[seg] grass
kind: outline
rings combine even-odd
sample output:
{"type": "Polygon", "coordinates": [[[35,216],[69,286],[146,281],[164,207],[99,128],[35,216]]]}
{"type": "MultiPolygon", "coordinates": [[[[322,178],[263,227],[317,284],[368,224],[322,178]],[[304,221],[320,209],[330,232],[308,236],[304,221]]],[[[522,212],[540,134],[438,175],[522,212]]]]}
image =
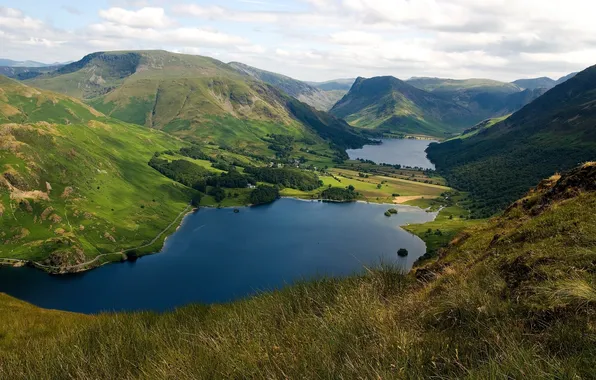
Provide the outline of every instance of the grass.
{"type": "Polygon", "coordinates": [[[504,378],[545,379],[592,378],[596,357],[596,334],[594,324],[596,278],[592,269],[596,243],[596,194],[592,189],[571,197],[574,192],[566,188],[561,199],[549,200],[548,189],[532,196],[533,202],[520,202],[501,217],[476,224],[447,248],[441,259],[405,275],[389,268],[370,270],[366,275],[301,283],[278,291],[223,305],[192,305],[167,313],[104,314],[88,316],[39,309],[6,296],[0,297],[0,377],[5,378],[193,378],[467,378],[471,379],[504,378]]]}
{"type": "Polygon", "coordinates": [[[383,167],[378,165],[366,164],[351,166],[355,162],[349,161],[345,164],[329,169],[328,174],[319,176],[323,183],[321,188],[311,191],[302,191],[294,189],[284,189],[280,192],[282,196],[309,199],[319,198],[321,192],[330,186],[344,188],[352,185],[359,194],[359,200],[375,203],[402,203],[399,197],[419,197],[423,199],[434,199],[451,188],[441,185],[445,181],[439,177],[430,177],[422,171],[409,169],[395,169],[391,167],[383,167]],[[359,176],[362,172],[353,169],[364,170],[367,174],[367,178],[359,176]]]}
{"type": "Polygon", "coordinates": [[[407,205],[416,206],[430,211],[439,212],[434,221],[429,222],[422,224],[413,224],[401,227],[419,237],[426,243],[426,254],[418,261],[420,262],[437,257],[440,249],[446,247],[464,230],[484,222],[484,220],[480,220],[470,219],[470,212],[466,207],[467,195],[454,191],[444,193],[444,197],[432,199],[419,199],[406,202],[407,205]]]}

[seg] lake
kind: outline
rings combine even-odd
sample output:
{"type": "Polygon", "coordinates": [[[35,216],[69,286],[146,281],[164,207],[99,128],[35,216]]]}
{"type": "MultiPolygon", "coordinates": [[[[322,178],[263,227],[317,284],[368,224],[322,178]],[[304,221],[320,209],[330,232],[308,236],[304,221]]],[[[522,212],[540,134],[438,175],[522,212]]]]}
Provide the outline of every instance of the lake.
{"type": "Polygon", "coordinates": [[[425,252],[425,243],[417,237],[401,229],[400,225],[432,221],[436,215],[414,207],[355,203],[343,204],[281,199],[269,205],[241,209],[236,215],[232,209],[202,209],[186,217],[177,232],[168,238],[161,253],[143,257],[135,262],[110,264],[85,273],[63,276],[52,276],[32,268],[0,268],[0,291],[42,307],[87,313],[141,310],[165,311],[191,303],[217,303],[230,301],[252,295],[260,291],[275,289],[300,280],[326,276],[344,276],[363,272],[365,266],[376,266],[383,262],[409,270],[415,260],[425,252]],[[387,218],[383,213],[390,207],[398,208],[399,214],[387,218]],[[407,248],[410,256],[400,259],[396,253],[399,248],[407,248]]]}
{"type": "Polygon", "coordinates": [[[435,166],[428,159],[425,151],[429,144],[437,141],[427,140],[403,139],[383,139],[381,145],[366,145],[360,149],[350,149],[346,151],[351,159],[363,159],[370,160],[378,164],[383,163],[395,165],[399,164],[403,166],[416,167],[420,167],[426,169],[435,169],[435,166]]]}

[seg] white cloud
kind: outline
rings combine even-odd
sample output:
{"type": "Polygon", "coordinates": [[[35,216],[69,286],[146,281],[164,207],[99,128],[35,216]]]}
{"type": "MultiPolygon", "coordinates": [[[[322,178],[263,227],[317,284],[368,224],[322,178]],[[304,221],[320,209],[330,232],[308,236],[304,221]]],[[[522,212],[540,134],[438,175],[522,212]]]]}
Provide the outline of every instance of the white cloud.
{"type": "Polygon", "coordinates": [[[145,7],[136,11],[132,11],[121,8],[115,7],[105,10],[100,10],[99,13],[100,17],[110,22],[121,25],[138,28],[165,28],[173,24],[173,21],[167,17],[163,8],[151,7],[145,7]]]}
{"type": "Polygon", "coordinates": [[[389,75],[405,78],[412,76],[479,77],[508,80],[531,76],[559,76],[585,67],[596,62],[596,25],[593,21],[596,5],[592,0],[567,0],[563,3],[552,0],[288,0],[281,4],[270,0],[206,1],[172,5],[166,0],[109,0],[110,8],[97,11],[98,20],[76,30],[64,31],[15,9],[0,6],[0,32],[3,54],[14,58],[56,61],[76,59],[87,53],[98,50],[160,48],[188,53],[212,55],[226,61],[235,60],[302,79],[322,80],[335,77],[389,75]]]}

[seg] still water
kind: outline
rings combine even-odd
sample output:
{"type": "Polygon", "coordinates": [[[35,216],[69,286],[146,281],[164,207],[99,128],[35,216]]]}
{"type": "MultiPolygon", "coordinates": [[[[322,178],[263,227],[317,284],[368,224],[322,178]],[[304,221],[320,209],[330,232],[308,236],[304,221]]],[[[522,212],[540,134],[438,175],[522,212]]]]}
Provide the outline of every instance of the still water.
{"type": "Polygon", "coordinates": [[[225,302],[252,295],[260,291],[275,289],[300,280],[326,276],[344,276],[362,272],[366,266],[375,266],[383,262],[410,269],[414,261],[426,251],[424,242],[398,227],[406,224],[423,223],[434,219],[435,214],[409,206],[395,206],[400,213],[389,218],[382,214],[391,206],[359,203],[341,204],[282,199],[270,205],[240,209],[240,213],[235,214],[232,209],[203,209],[186,217],[178,231],[168,238],[161,253],[141,258],[135,262],[112,264],[81,274],[53,277],[33,268],[0,268],[0,291],[42,307],[88,313],[104,311],[144,310],[163,311],[194,302],[205,303],[225,302]],[[396,253],[399,248],[407,248],[410,256],[400,259],[396,253]]]}
{"type": "Polygon", "coordinates": [[[416,167],[427,169],[435,169],[435,166],[428,159],[425,151],[429,144],[437,141],[425,140],[403,139],[383,139],[381,145],[366,145],[361,149],[351,149],[346,151],[351,159],[358,159],[358,158],[370,160],[376,163],[399,164],[403,166],[416,167]]]}

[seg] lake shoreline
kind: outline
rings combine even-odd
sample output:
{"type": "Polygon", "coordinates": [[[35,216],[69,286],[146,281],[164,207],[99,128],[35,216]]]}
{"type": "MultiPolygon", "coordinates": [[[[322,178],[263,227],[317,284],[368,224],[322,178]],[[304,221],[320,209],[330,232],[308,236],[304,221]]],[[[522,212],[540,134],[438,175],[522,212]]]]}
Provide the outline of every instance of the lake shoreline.
{"type": "MultiPolygon", "coordinates": [[[[76,264],[69,267],[55,268],[50,268],[45,265],[32,260],[5,258],[0,258],[0,267],[12,267],[16,268],[25,267],[40,270],[50,275],[60,276],[85,273],[109,264],[122,264],[131,261],[126,252],[134,251],[137,248],[131,248],[117,252],[99,255],[85,263],[76,264]],[[121,260],[108,260],[97,265],[91,265],[103,257],[121,254],[121,260]]],[[[237,209],[257,207],[262,205],[249,205],[219,207],[209,206],[202,206],[192,209],[184,214],[181,219],[179,215],[174,222],[179,219],[180,221],[172,232],[166,235],[158,251],[138,254],[132,261],[134,261],[143,257],[157,255],[162,253],[169,238],[181,229],[187,218],[198,212],[203,208],[210,209],[237,209]]],[[[351,201],[349,202],[309,198],[291,197],[281,197],[278,199],[290,199],[303,202],[317,203],[322,202],[332,204],[344,204],[355,203],[373,205],[397,206],[425,210],[415,206],[390,203],[377,203],[360,200],[351,201]]],[[[171,226],[160,233],[162,234],[171,228],[171,226]]],[[[435,213],[433,220],[437,217],[438,213],[435,213]]],[[[403,231],[410,233],[406,230],[402,228],[403,231]]],[[[269,203],[270,204],[275,203],[276,201],[269,203]]],[[[405,224],[400,227],[407,225],[409,224],[405,224]]]]}

